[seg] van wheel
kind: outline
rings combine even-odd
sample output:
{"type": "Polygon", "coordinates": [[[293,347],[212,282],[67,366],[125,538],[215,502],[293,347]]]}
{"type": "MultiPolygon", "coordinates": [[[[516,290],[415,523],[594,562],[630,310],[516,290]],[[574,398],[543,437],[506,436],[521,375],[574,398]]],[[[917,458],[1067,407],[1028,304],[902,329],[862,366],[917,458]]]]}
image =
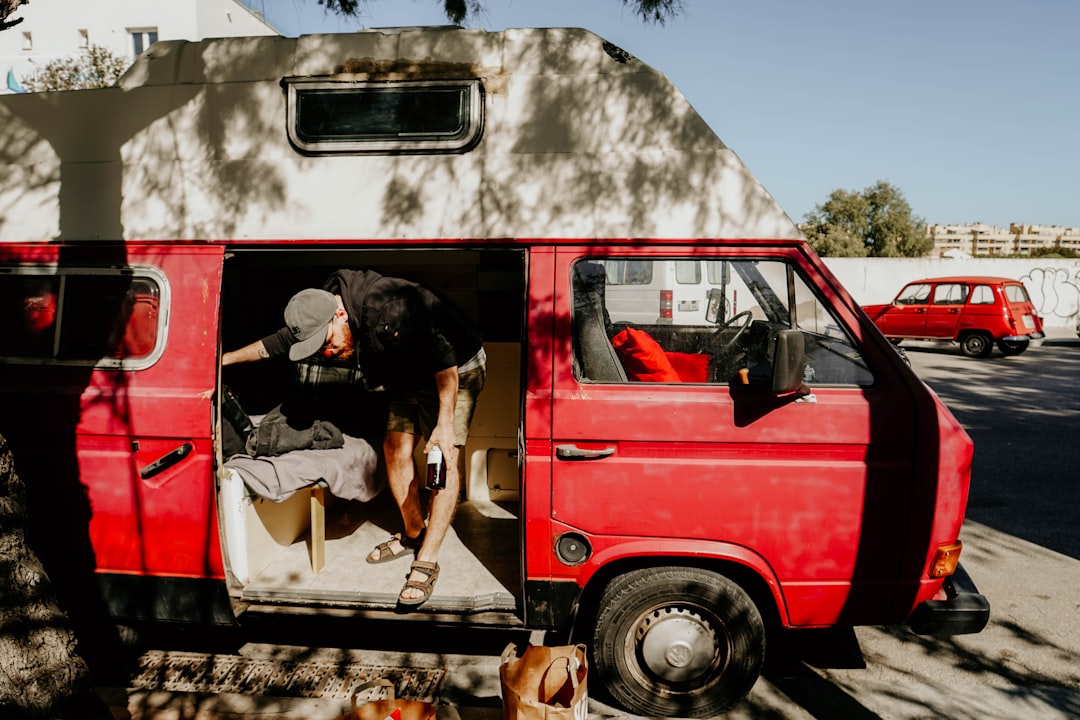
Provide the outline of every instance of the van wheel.
{"type": "Polygon", "coordinates": [[[731,580],[716,573],[695,568],[665,567],[633,571],[615,578],[603,592],[593,638],[594,669],[610,697],[635,714],[649,716],[714,717],[747,695],[759,676],[764,659],[765,633],[761,614],[744,590],[731,580]]]}
{"type": "Polygon", "coordinates": [[[960,339],[960,348],[962,353],[966,356],[976,358],[983,358],[989,355],[992,349],[992,344],[990,336],[982,332],[974,332],[966,335],[960,339]]]}
{"type": "Polygon", "coordinates": [[[1025,340],[1015,341],[999,340],[997,344],[1000,351],[1007,356],[1018,355],[1024,352],[1029,346],[1029,341],[1025,340]]]}

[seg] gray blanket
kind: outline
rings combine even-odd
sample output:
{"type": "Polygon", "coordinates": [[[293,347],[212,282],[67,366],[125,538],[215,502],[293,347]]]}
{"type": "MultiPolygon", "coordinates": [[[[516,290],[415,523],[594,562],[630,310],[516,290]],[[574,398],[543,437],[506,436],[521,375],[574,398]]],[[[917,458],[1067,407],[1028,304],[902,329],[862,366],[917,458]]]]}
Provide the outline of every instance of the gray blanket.
{"type": "Polygon", "coordinates": [[[368,441],[344,435],[344,447],[331,449],[312,449],[296,450],[275,456],[254,457],[247,455],[235,455],[225,462],[225,467],[235,469],[250,489],[260,496],[275,502],[282,502],[297,490],[323,480],[333,495],[345,499],[367,501],[375,497],[382,488],[382,477],[376,477],[377,454],[368,441]]]}

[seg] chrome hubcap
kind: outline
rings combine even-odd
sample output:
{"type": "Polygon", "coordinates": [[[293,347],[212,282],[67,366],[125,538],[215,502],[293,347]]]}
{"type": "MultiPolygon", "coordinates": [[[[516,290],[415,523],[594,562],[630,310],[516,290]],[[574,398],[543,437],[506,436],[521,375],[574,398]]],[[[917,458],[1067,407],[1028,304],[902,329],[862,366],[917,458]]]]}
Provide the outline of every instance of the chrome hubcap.
{"type": "Polygon", "coordinates": [[[643,617],[636,632],[636,640],[643,665],[658,678],[671,683],[683,683],[691,681],[706,673],[717,661],[718,647],[714,630],[706,620],[698,614],[687,609],[663,608],[654,611],[643,617]]]}

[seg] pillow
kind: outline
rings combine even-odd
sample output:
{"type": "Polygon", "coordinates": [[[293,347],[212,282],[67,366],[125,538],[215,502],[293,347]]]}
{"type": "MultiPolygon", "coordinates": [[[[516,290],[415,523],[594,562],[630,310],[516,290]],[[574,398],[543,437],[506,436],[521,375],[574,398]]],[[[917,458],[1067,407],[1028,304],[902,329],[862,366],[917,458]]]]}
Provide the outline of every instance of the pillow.
{"type": "Polygon", "coordinates": [[[682,382],[701,383],[707,382],[710,357],[708,354],[696,353],[664,352],[667,358],[677,373],[682,382]]]}
{"type": "Polygon", "coordinates": [[[644,382],[680,382],[679,375],[666,356],[660,345],[644,331],[628,327],[616,334],[612,339],[612,343],[629,379],[644,382]]]}

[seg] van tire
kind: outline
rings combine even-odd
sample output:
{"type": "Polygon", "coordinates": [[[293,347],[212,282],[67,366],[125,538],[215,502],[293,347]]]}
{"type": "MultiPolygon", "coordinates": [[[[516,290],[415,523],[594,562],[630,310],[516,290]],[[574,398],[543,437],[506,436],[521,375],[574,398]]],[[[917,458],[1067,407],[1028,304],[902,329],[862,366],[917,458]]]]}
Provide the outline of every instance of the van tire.
{"type": "Polygon", "coordinates": [[[759,676],[764,662],[765,630],[760,612],[745,591],[729,578],[711,571],[685,567],[661,567],[631,571],[612,580],[603,593],[593,636],[593,667],[611,699],[637,715],[652,716],[710,717],[721,713],[748,694],[759,676]]]}
{"type": "Polygon", "coordinates": [[[967,357],[980,358],[985,358],[991,353],[993,346],[991,337],[987,333],[977,331],[966,334],[960,338],[960,348],[962,353],[967,357]]]}
{"type": "Polygon", "coordinates": [[[1019,355],[1028,349],[1030,341],[1026,340],[1013,341],[1007,340],[999,340],[997,343],[999,349],[1003,355],[1010,356],[1019,355]]]}

